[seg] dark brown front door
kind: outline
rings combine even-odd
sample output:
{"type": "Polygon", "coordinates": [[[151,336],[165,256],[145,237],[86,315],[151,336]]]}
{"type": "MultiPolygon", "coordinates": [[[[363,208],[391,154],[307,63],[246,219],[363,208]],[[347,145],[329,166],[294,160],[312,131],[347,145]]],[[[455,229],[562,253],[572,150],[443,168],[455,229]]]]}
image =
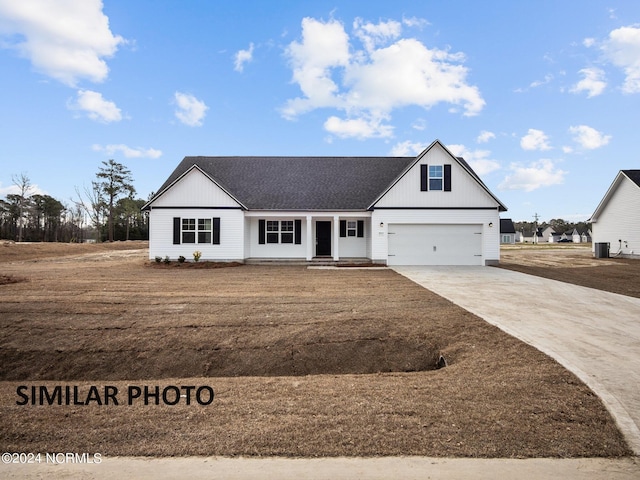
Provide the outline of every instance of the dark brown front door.
{"type": "Polygon", "coordinates": [[[316,256],[331,256],[331,221],[316,221],[316,256]]]}

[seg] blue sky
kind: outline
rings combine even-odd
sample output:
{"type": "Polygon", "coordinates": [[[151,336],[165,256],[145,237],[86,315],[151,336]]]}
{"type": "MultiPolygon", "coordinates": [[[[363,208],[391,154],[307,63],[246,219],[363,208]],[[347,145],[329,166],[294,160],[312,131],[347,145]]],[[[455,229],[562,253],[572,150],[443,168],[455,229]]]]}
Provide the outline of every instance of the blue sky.
{"type": "Polygon", "coordinates": [[[26,172],[38,193],[46,193],[71,205],[77,187],[89,186],[102,162],[111,158],[130,168],[140,199],[156,190],[185,155],[206,155],[413,156],[438,138],[455,154],[464,156],[509,210],[504,216],[519,220],[562,218],[573,221],[587,220],[620,169],[640,168],[637,150],[640,120],[640,2],[587,0],[545,1],[420,1],[315,2],[120,0],[0,0],[0,197],[13,192],[12,176],[26,172]]]}

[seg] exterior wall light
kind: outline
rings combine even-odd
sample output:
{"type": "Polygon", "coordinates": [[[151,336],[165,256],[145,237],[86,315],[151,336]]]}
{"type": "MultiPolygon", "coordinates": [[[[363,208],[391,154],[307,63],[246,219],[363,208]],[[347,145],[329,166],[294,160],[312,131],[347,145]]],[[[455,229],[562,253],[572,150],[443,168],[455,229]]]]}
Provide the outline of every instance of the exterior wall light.
{"type": "Polygon", "coordinates": [[[493,222],[489,222],[488,226],[491,228],[493,227],[493,222]]]}
{"type": "Polygon", "coordinates": [[[384,226],[384,222],[380,222],[379,226],[381,227],[379,228],[383,228],[384,226]]]}

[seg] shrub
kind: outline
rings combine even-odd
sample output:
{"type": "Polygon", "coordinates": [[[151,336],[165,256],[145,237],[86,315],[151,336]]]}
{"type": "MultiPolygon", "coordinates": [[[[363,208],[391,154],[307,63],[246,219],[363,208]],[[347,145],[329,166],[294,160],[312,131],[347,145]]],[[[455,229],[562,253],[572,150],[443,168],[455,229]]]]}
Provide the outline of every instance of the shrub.
{"type": "Polygon", "coordinates": [[[169,256],[165,256],[164,260],[162,261],[166,264],[169,264],[170,263],[170,259],[169,256]]]}
{"type": "Polygon", "coordinates": [[[180,255],[178,258],[178,262],[180,263],[184,263],[186,259],[184,256],[180,255]]]}
{"type": "Polygon", "coordinates": [[[163,260],[162,259],[160,256],[156,256],[155,258],[155,262],[158,263],[159,263],[163,260]]]}
{"type": "Polygon", "coordinates": [[[202,253],[200,251],[196,251],[194,252],[193,253],[194,261],[197,262],[200,260],[202,253]]]}

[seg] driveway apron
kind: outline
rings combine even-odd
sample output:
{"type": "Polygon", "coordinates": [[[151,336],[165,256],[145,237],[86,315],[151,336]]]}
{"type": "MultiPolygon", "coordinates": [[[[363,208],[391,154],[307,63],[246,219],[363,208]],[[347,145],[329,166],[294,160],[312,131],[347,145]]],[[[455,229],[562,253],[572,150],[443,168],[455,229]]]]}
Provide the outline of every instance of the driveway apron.
{"type": "Polygon", "coordinates": [[[611,413],[635,454],[640,456],[640,299],[579,286],[493,267],[423,266],[400,266],[393,269],[420,285],[444,297],[550,356],[576,375],[598,395],[611,413]]]}

